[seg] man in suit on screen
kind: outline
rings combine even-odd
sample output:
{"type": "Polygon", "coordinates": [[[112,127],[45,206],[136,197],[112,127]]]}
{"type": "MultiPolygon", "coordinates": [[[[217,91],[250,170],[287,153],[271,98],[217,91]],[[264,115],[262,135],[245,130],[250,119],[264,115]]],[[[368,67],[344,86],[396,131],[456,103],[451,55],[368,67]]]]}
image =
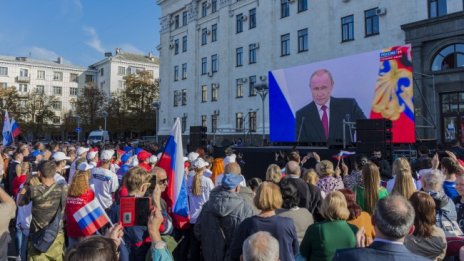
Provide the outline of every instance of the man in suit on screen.
{"type": "MultiPolygon", "coordinates": [[[[343,120],[353,122],[359,119],[366,119],[366,117],[354,98],[336,98],[331,96],[333,90],[334,84],[333,78],[330,72],[326,69],[317,69],[311,76],[309,82],[309,87],[312,95],[313,101],[296,112],[296,130],[295,139],[297,142],[320,143],[325,143],[328,145],[343,144],[343,120]]],[[[346,139],[347,143],[351,142],[350,133],[348,129],[346,131],[346,139]]]]}

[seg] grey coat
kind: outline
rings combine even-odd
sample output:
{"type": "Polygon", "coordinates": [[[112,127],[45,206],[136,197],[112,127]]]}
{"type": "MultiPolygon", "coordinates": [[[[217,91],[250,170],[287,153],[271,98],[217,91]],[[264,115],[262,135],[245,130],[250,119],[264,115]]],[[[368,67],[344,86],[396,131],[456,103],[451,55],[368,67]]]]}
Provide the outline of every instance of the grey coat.
{"type": "Polygon", "coordinates": [[[197,222],[194,227],[194,231],[197,238],[201,241],[204,260],[207,261],[220,261],[225,260],[236,228],[244,219],[253,215],[252,207],[237,193],[224,190],[219,187],[211,191],[210,197],[203,207],[197,222]]]}

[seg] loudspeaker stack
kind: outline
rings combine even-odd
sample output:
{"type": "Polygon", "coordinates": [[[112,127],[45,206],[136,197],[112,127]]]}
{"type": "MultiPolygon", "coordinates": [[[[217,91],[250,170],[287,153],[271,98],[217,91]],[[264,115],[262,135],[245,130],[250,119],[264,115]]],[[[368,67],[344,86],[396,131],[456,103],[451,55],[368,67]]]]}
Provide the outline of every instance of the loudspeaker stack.
{"type": "Polygon", "coordinates": [[[370,156],[374,150],[381,151],[384,159],[391,161],[392,157],[392,121],[385,119],[367,119],[363,120],[357,120],[356,125],[357,149],[358,153],[365,154],[370,156]]]}
{"type": "Polygon", "coordinates": [[[198,148],[200,148],[200,147],[205,149],[207,145],[207,127],[199,126],[190,126],[190,142],[189,151],[194,151],[198,148]]]}

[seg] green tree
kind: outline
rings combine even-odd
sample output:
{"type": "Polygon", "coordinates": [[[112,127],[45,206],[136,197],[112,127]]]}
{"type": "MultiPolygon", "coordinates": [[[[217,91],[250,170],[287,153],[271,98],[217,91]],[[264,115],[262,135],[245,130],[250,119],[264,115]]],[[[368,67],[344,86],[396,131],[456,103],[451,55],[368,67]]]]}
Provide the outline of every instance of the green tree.
{"type": "Polygon", "coordinates": [[[43,135],[44,130],[53,120],[56,115],[53,109],[53,103],[59,100],[54,96],[44,95],[42,91],[36,89],[31,92],[27,94],[27,99],[25,100],[25,104],[21,109],[23,117],[22,120],[26,128],[32,132],[33,139],[39,135],[43,135]]]}
{"type": "Polygon", "coordinates": [[[20,95],[17,91],[16,87],[9,87],[5,88],[0,88],[0,109],[3,114],[6,110],[7,111],[12,115],[14,115],[19,120],[20,115],[21,99],[20,95]]]}
{"type": "Polygon", "coordinates": [[[97,119],[101,118],[101,113],[107,109],[108,99],[107,97],[100,89],[89,83],[82,91],[76,102],[76,114],[81,117],[81,124],[86,127],[90,130],[98,127],[97,119]]]}

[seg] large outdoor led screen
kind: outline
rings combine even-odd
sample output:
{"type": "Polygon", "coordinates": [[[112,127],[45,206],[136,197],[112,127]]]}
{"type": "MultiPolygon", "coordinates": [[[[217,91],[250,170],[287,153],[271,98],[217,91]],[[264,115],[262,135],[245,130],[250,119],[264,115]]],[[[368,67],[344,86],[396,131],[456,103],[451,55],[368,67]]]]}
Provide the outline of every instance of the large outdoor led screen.
{"type": "MultiPolygon", "coordinates": [[[[269,71],[270,139],[274,142],[290,142],[340,144],[343,142],[343,121],[354,122],[358,119],[369,118],[373,119],[384,118],[392,120],[393,124],[393,143],[415,143],[415,131],[413,97],[413,75],[410,45],[402,45],[360,54],[288,68],[269,71]]],[[[351,138],[347,127],[345,136],[347,141],[355,141],[356,134],[351,132],[351,138]]]]}

